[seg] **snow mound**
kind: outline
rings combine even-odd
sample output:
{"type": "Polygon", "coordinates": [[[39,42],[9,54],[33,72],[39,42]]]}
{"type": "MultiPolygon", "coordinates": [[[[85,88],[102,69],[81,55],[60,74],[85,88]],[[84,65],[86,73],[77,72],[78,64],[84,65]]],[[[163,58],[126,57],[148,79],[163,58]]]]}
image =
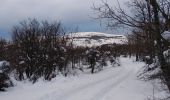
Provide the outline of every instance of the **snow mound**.
{"type": "Polygon", "coordinates": [[[170,42],[170,32],[169,31],[165,31],[162,35],[163,38],[170,42]]]}
{"type": "Polygon", "coordinates": [[[116,35],[104,33],[96,32],[77,32],[79,33],[74,33],[67,35],[70,39],[71,40],[72,40],[74,46],[81,46],[85,47],[100,46],[106,44],[124,44],[127,40],[127,38],[123,35],[116,35]]]}

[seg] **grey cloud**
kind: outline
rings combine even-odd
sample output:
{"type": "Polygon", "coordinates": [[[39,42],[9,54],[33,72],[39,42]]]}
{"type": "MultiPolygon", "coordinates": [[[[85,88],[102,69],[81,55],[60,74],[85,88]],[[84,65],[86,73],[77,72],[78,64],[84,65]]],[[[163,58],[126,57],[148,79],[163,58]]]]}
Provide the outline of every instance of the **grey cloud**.
{"type": "MultiPolygon", "coordinates": [[[[12,26],[16,24],[20,21],[29,18],[34,18],[52,20],[60,20],[65,24],[67,24],[71,26],[71,24],[77,24],[77,26],[80,25],[82,26],[88,24],[89,20],[93,25],[97,25],[95,24],[99,22],[93,21],[94,23],[91,22],[89,16],[94,13],[92,13],[91,7],[93,3],[97,5],[98,4],[100,4],[101,0],[1,0],[0,3],[0,30],[6,30],[4,31],[10,30],[12,26]]],[[[114,4],[117,0],[106,0],[112,4],[113,3],[114,4]]],[[[120,2],[123,1],[125,0],[120,0],[120,2]]],[[[90,27],[94,27],[96,26],[92,26],[90,27]]]]}

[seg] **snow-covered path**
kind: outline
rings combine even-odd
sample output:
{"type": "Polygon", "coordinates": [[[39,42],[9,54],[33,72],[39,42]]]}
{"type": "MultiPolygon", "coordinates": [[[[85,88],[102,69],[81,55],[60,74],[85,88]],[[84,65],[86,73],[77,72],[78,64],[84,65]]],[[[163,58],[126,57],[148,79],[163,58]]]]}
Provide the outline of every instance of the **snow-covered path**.
{"type": "Polygon", "coordinates": [[[51,82],[43,82],[41,81],[33,85],[29,83],[18,83],[17,87],[11,88],[7,91],[9,92],[1,93],[0,94],[0,100],[146,100],[147,98],[152,96],[152,90],[153,87],[151,83],[142,81],[136,78],[138,72],[144,64],[140,62],[132,62],[132,60],[127,58],[121,58],[121,67],[109,67],[102,71],[98,73],[91,75],[93,74],[84,74],[72,77],[62,78],[64,77],[57,78],[51,82]]]}

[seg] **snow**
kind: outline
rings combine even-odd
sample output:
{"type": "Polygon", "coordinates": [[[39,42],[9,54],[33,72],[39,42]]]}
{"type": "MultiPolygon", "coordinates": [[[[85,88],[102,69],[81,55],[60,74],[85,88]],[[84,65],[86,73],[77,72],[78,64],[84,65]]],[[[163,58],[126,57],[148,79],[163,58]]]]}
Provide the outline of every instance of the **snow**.
{"type": "Polygon", "coordinates": [[[4,61],[0,61],[0,71],[4,69],[4,67],[11,65],[8,63],[10,62],[4,61]]]}
{"type": "Polygon", "coordinates": [[[74,33],[67,35],[70,39],[71,38],[72,41],[73,39],[73,45],[76,46],[90,47],[95,46],[100,46],[104,44],[114,44],[112,43],[120,44],[124,44],[127,40],[127,38],[123,35],[116,35],[104,33],[96,32],[77,32],[79,33],[74,33]]]}
{"type": "MultiPolygon", "coordinates": [[[[76,76],[71,76],[67,77],[59,76],[49,82],[41,80],[34,84],[32,84],[26,81],[24,82],[15,82],[16,86],[8,89],[8,90],[9,91],[0,93],[0,99],[3,100],[57,100],[146,100],[151,97],[153,96],[153,84],[157,84],[154,82],[146,82],[138,79],[137,75],[140,73],[138,73],[144,65],[144,63],[140,62],[133,62],[133,59],[125,58],[121,57],[120,61],[122,66],[118,67],[111,67],[111,65],[110,65],[102,71],[94,74],[84,73],[80,74],[76,76]]],[[[165,97],[165,92],[159,89],[155,88],[154,91],[156,97],[165,97]]]]}
{"type": "Polygon", "coordinates": [[[170,32],[169,31],[165,31],[162,35],[163,38],[169,41],[170,41],[170,32]]]}
{"type": "Polygon", "coordinates": [[[170,49],[167,50],[163,52],[166,62],[168,62],[169,64],[170,60],[170,49]]]}
{"type": "Polygon", "coordinates": [[[104,33],[96,32],[80,32],[71,34],[69,34],[73,37],[89,37],[97,35],[98,36],[104,36],[108,37],[117,36],[124,36],[122,35],[116,35],[104,33]]]}
{"type": "Polygon", "coordinates": [[[163,52],[165,58],[168,56],[170,56],[170,49],[167,50],[163,52]]]}
{"type": "Polygon", "coordinates": [[[8,62],[6,61],[0,61],[0,66],[8,65],[8,62]]]}

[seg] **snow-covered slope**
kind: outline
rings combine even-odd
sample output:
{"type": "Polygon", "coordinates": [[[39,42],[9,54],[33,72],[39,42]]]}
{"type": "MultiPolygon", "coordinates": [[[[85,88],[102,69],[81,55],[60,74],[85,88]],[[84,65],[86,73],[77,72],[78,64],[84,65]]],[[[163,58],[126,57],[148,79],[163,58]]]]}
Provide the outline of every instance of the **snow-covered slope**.
{"type": "Polygon", "coordinates": [[[73,41],[73,45],[78,46],[82,46],[86,47],[87,45],[87,47],[98,46],[105,44],[111,44],[115,43],[117,44],[121,44],[125,43],[127,39],[126,38],[124,35],[116,35],[104,33],[96,32],[80,32],[76,33],[73,33],[68,35],[69,38],[71,38],[69,39],[73,41]]]}
{"type": "MultiPolygon", "coordinates": [[[[0,93],[0,100],[150,100],[147,98],[152,98],[153,96],[153,88],[156,84],[156,82],[150,83],[152,82],[146,82],[138,79],[137,77],[138,73],[144,65],[144,63],[140,62],[133,62],[132,59],[124,58],[120,59],[121,63],[121,67],[112,67],[112,65],[110,65],[102,71],[98,73],[92,74],[81,74],[77,76],[71,77],[63,77],[59,76],[49,82],[46,82],[40,81],[34,84],[22,82],[17,82],[17,86],[10,88],[9,88],[7,92],[0,93]]],[[[154,96],[157,97],[164,98],[166,94],[164,90],[163,92],[160,88],[154,88],[154,96]]]]}

